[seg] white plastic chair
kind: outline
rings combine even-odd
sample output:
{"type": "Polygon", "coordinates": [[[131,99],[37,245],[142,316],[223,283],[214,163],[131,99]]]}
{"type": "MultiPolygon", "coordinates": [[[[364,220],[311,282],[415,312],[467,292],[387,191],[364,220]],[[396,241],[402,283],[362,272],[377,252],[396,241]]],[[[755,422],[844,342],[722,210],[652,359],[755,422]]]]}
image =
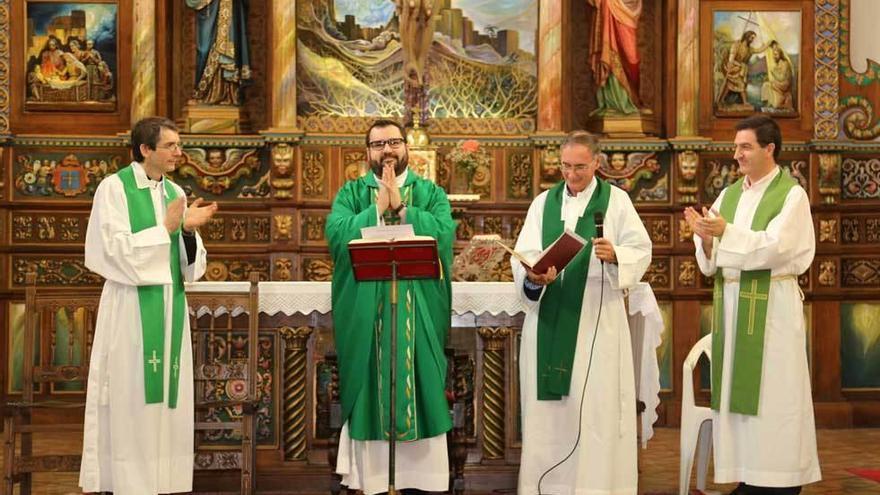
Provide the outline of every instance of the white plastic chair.
{"type": "Polygon", "coordinates": [[[712,446],[712,409],[705,407],[697,407],[694,402],[693,379],[693,372],[701,355],[705,354],[711,362],[711,333],[701,338],[694,346],[689,353],[683,364],[681,420],[680,439],[680,472],[679,495],[688,495],[690,487],[690,475],[693,467],[695,454],[697,462],[697,488],[705,492],[709,457],[709,453],[712,446]]]}

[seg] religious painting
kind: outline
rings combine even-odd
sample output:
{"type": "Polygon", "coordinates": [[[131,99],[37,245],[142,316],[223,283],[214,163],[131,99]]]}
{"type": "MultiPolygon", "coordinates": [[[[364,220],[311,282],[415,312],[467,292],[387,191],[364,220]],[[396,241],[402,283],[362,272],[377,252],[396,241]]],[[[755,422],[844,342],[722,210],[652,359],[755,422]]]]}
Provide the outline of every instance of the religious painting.
{"type": "MultiPolygon", "coordinates": [[[[537,111],[537,63],[536,58],[537,0],[519,0],[497,3],[474,0],[439,0],[433,12],[434,32],[427,63],[427,104],[418,111],[428,120],[461,119],[474,124],[468,132],[525,133],[533,130],[537,111]],[[477,128],[477,121],[468,119],[494,122],[483,129],[477,128]]],[[[352,127],[345,120],[363,121],[380,116],[400,117],[404,115],[403,40],[400,35],[400,22],[392,0],[306,0],[297,4],[297,112],[303,129],[343,131],[352,127]]]]}
{"type": "Polygon", "coordinates": [[[660,385],[661,391],[671,391],[674,389],[673,380],[673,326],[672,322],[673,312],[673,302],[659,302],[659,306],[663,322],[663,327],[661,335],[661,343],[656,349],[658,368],[659,366],[660,385]]]}
{"type": "Polygon", "coordinates": [[[634,203],[664,203],[670,200],[669,186],[669,173],[671,157],[667,154],[660,154],[656,152],[636,152],[608,151],[600,153],[599,158],[600,163],[598,173],[603,179],[627,192],[634,203]]]}
{"type": "Polygon", "coordinates": [[[115,111],[117,103],[117,45],[118,7],[115,3],[45,2],[26,2],[27,30],[23,55],[25,59],[25,109],[29,111],[115,111]]]}
{"type": "Polygon", "coordinates": [[[712,18],[712,58],[713,108],[715,116],[728,117],[743,117],[760,111],[778,117],[798,117],[801,65],[801,11],[734,11],[714,10],[712,18]]]}
{"type": "MultiPolygon", "coordinates": [[[[82,365],[82,346],[86,344],[85,325],[86,309],[80,308],[74,311],[60,308],[54,316],[55,332],[50,347],[52,354],[52,362],[53,366],[72,365],[77,366],[82,365]]],[[[23,376],[23,351],[25,316],[25,306],[21,303],[10,304],[9,337],[7,344],[9,351],[7,392],[12,393],[21,393],[23,376]]],[[[85,384],[80,381],[69,382],[52,384],[51,393],[78,393],[85,390],[85,384]]],[[[39,364],[40,342],[39,335],[34,335],[34,342],[35,354],[33,360],[34,364],[39,364]]],[[[35,385],[35,391],[40,389],[39,385],[35,385]]]]}
{"type": "Polygon", "coordinates": [[[841,353],[841,385],[843,389],[860,390],[880,390],[880,302],[854,302],[840,304],[841,353]]]}

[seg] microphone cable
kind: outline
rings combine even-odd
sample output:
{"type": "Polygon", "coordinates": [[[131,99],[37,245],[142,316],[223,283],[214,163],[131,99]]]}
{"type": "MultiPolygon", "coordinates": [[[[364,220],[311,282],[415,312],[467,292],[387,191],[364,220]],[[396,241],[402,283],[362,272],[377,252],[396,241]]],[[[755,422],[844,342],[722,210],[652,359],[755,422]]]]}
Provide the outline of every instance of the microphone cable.
{"type": "Polygon", "coordinates": [[[544,494],[541,489],[542,482],[547,475],[568,460],[574,453],[577,449],[582,433],[583,410],[587,383],[589,378],[591,366],[594,354],[594,350],[603,304],[605,280],[605,262],[601,261],[600,295],[599,306],[594,333],[591,344],[590,353],[587,370],[582,389],[582,393],[579,407],[578,422],[578,429],[575,442],[570,452],[561,460],[544,472],[539,479],[538,486],[538,495],[552,495],[550,494],[544,494]]]}

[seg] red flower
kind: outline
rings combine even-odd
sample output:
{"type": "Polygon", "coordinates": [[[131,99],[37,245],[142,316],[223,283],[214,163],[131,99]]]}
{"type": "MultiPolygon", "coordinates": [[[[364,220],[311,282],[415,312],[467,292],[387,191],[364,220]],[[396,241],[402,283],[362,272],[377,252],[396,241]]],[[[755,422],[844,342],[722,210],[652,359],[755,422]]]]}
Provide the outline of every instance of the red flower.
{"type": "Polygon", "coordinates": [[[472,139],[466,140],[461,142],[461,149],[469,153],[473,153],[478,151],[480,146],[478,141],[472,139]]]}

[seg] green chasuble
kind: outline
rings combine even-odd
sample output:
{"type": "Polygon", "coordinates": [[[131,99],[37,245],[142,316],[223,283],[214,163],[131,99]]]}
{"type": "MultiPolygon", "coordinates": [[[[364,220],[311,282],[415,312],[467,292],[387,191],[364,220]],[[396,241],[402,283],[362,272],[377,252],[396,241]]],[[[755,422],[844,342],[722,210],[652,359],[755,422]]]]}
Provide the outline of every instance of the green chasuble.
{"type": "MultiPolygon", "coordinates": [[[[735,318],[735,330],[730,400],[730,412],[757,416],[763,361],[764,337],[771,279],[771,269],[740,271],[738,306],[735,318]]],[[[723,292],[725,287],[720,267],[715,276],[713,300],[713,314],[711,406],[715,411],[720,409],[722,376],[724,352],[724,321],[723,292]]],[[[790,189],[798,183],[782,168],[765,190],[759,202],[751,224],[751,231],[764,231],[772,219],[780,213],[790,189]]],[[[719,213],[729,224],[734,221],[737,206],[742,195],[744,178],[741,178],[725,190],[719,213]]]]}
{"type": "MultiPolygon", "coordinates": [[[[566,267],[563,273],[551,284],[546,287],[546,292],[541,299],[539,312],[537,353],[538,367],[537,395],[539,400],[558,400],[568,395],[569,391],[583,299],[592,251],[592,239],[597,234],[593,215],[600,210],[604,214],[607,209],[610,196],[610,185],[596,176],[597,185],[583,214],[578,221],[574,232],[589,241],[566,267]]],[[[542,246],[544,250],[562,234],[564,227],[562,219],[562,194],[566,194],[564,181],[554,186],[548,193],[542,217],[542,246]]]]}
{"type": "MultiPolygon", "coordinates": [[[[164,341],[166,332],[165,323],[166,313],[163,284],[150,286],[138,286],[138,296],[143,338],[143,357],[145,396],[146,403],[161,403],[164,399],[164,341]]],[[[170,330],[171,338],[171,368],[168,398],[168,407],[175,408],[177,404],[179,383],[180,355],[186,307],[182,272],[180,264],[180,228],[170,235],[170,269],[172,276],[172,326],[170,330]]],[[[129,166],[119,171],[117,175],[122,182],[125,192],[129,219],[132,233],[156,226],[156,218],[150,188],[137,188],[133,167],[129,166]]],[[[164,180],[166,206],[177,197],[177,193],[169,180],[164,180]]]]}
{"type": "MultiPolygon", "coordinates": [[[[390,282],[357,282],[354,278],[347,246],[350,241],[361,237],[360,228],[377,225],[376,201],[378,185],[373,174],[369,173],[364,177],[346,183],[337,195],[326,223],[325,232],[334,265],[332,285],[332,313],[339,366],[340,396],[343,422],[348,421],[351,439],[360,440],[388,440],[390,393],[388,379],[390,364],[390,282]]],[[[429,438],[448,431],[452,425],[445,393],[446,371],[445,345],[451,321],[451,285],[452,247],[455,231],[450,205],[442,188],[410,171],[400,192],[406,205],[406,223],[412,224],[416,235],[430,236],[436,239],[442,268],[442,278],[438,280],[399,281],[396,422],[397,439],[403,441],[429,438]]]]}

